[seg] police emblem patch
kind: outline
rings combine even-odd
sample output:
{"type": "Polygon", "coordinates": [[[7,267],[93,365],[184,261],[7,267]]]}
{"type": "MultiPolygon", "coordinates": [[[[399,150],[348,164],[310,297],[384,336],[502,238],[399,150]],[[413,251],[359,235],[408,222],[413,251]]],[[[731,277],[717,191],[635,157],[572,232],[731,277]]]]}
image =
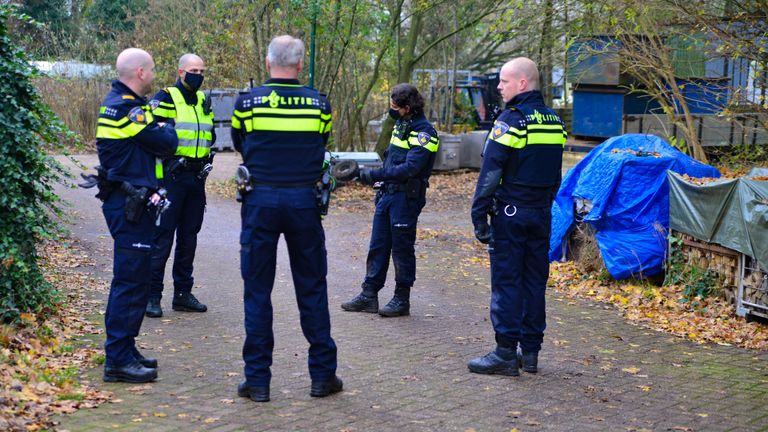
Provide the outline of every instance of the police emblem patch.
{"type": "Polygon", "coordinates": [[[499,138],[505,134],[509,129],[509,125],[501,121],[496,121],[494,124],[491,134],[491,138],[495,140],[499,138]]]}
{"type": "Polygon", "coordinates": [[[146,124],[146,115],[142,108],[140,107],[135,107],[129,112],[128,117],[129,119],[135,123],[140,124],[146,124]]]}
{"type": "Polygon", "coordinates": [[[153,110],[154,110],[159,106],[160,102],[160,101],[156,99],[152,99],[149,103],[150,108],[153,110]]]}
{"type": "Polygon", "coordinates": [[[431,137],[428,133],[424,132],[420,132],[417,136],[417,141],[418,139],[419,144],[423,146],[429,143],[431,139],[431,137]]]}

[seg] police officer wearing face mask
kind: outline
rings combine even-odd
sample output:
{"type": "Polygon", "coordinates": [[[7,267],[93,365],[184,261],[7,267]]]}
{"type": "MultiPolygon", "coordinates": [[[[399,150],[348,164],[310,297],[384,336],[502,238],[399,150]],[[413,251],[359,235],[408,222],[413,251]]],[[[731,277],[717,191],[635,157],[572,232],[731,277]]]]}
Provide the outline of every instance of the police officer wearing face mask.
{"type": "Polygon", "coordinates": [[[152,259],[152,280],[149,301],[146,310],[147,317],[161,317],[163,313],[160,302],[162,296],[165,268],[176,236],[176,246],[172,271],[174,290],[172,305],[173,310],[187,312],[207,312],[207,306],[199,302],[191,292],[194,283],[193,266],[198,234],[201,228],[206,204],[205,179],[212,166],[213,157],[211,148],[215,140],[213,125],[213,113],[204,93],[200,89],[204,78],[205,64],[199,56],[187,53],[179,59],[178,78],[174,86],[160,90],[149,103],[157,120],[174,124],[179,140],[178,148],[174,156],[163,160],[162,165],[157,166],[157,175],[162,181],[172,205],[164,215],[155,232],[152,259]]]}
{"type": "Polygon", "coordinates": [[[365,168],[360,171],[359,180],[366,184],[382,183],[376,198],[376,206],[366,267],[367,273],[361,287],[361,293],[341,306],[345,311],[377,313],[385,317],[405,316],[410,314],[410,292],[415,279],[416,263],[414,246],[416,238],[416,227],[418,218],[425,203],[425,195],[439,145],[437,132],[425,117],[423,97],[413,85],[402,83],[392,88],[390,114],[396,121],[383,167],[378,169],[365,168]],[[393,298],[382,308],[378,308],[378,293],[384,286],[391,256],[395,269],[395,288],[393,298]]]}

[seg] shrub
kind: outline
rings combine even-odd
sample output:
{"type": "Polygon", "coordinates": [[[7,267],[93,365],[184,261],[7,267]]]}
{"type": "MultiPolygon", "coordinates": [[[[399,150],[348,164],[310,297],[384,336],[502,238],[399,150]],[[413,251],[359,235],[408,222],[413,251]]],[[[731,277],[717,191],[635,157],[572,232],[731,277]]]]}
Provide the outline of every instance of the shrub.
{"type": "Polygon", "coordinates": [[[18,319],[21,313],[47,314],[57,302],[57,294],[54,288],[45,281],[38,266],[36,248],[39,242],[56,236],[57,227],[51,215],[59,214],[58,197],[53,193],[52,184],[64,174],[61,166],[45,153],[45,146],[54,147],[60,138],[72,136],[41,100],[31,81],[37,71],[28,62],[27,54],[9,38],[8,24],[10,20],[21,20],[34,24],[32,20],[19,12],[16,6],[0,3],[0,126],[0,210],[0,322],[10,322],[18,319]]]}
{"type": "Polygon", "coordinates": [[[105,79],[69,79],[50,77],[41,77],[35,79],[34,83],[44,101],[67,127],[81,138],[86,147],[78,146],[76,142],[64,142],[69,150],[76,152],[82,150],[95,151],[95,134],[100,106],[104,96],[110,90],[110,81],[105,79]]]}
{"type": "Polygon", "coordinates": [[[682,249],[683,241],[679,238],[672,236],[670,240],[669,258],[666,267],[666,277],[664,281],[664,285],[681,285],[683,288],[681,302],[691,302],[692,306],[697,306],[697,299],[705,299],[709,297],[718,297],[721,293],[721,281],[719,276],[715,273],[705,268],[702,268],[692,263],[688,262],[682,249]]]}

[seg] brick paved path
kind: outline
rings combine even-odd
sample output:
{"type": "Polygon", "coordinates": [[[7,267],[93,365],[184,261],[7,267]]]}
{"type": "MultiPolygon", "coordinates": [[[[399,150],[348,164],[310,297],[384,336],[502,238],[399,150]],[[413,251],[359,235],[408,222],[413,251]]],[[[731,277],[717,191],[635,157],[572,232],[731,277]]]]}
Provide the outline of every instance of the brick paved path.
{"type": "MultiPolygon", "coordinates": [[[[60,430],[210,431],[342,431],[677,430],[768,430],[768,354],[718,346],[700,346],[671,336],[627,324],[612,308],[564,299],[551,290],[548,294],[548,327],[540,360],[541,373],[516,378],[468,374],[466,361],[493,348],[493,336],[488,316],[488,270],[474,262],[484,254],[471,245],[466,209],[437,212],[427,208],[420,221],[421,232],[417,248],[419,266],[410,317],[391,318],[344,312],[338,306],[360,290],[371,215],[333,213],[326,221],[329,261],[329,290],[333,335],[339,347],[339,374],[345,381],[345,392],[325,399],[310,398],[305,341],[301,333],[285,247],[281,241],[276,284],[273,294],[275,345],[271,402],[261,405],[236,396],[235,387],[242,378],[241,348],[243,339],[242,284],[239,274],[239,206],[211,196],[196,261],[196,295],[210,307],[205,315],[172,312],[169,297],[163,298],[164,318],[145,319],[140,342],[145,354],[160,358],[159,381],[148,385],[100,384],[120,401],[61,418],[60,430]]],[[[101,254],[99,270],[111,268],[110,239],[94,198],[79,190],[60,191],[65,197],[88,205],[76,207],[73,233],[101,254]]],[[[392,294],[392,282],[382,292],[380,300],[386,302],[392,294]]],[[[87,378],[100,383],[101,368],[91,371],[87,378]]],[[[108,281],[109,272],[99,273],[108,281]]]]}

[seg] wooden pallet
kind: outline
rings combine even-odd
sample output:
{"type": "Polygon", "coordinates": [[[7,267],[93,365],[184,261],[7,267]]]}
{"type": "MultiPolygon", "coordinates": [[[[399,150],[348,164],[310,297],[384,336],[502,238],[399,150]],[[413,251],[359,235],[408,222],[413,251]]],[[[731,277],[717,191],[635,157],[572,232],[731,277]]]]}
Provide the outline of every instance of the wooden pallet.
{"type": "Polygon", "coordinates": [[[711,271],[721,277],[723,281],[723,295],[728,302],[736,306],[737,314],[742,316],[749,314],[768,318],[768,274],[765,269],[761,269],[755,260],[749,256],[717,244],[709,243],[680,232],[670,232],[670,234],[682,240],[682,251],[688,265],[711,271]]]}

